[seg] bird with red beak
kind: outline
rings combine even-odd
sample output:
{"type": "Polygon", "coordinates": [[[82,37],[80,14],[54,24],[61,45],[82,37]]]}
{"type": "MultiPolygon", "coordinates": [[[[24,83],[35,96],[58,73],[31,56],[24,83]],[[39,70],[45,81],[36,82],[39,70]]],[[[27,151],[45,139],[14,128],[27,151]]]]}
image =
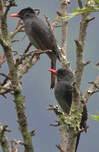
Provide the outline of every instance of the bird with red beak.
{"type": "MultiPolygon", "coordinates": [[[[52,50],[52,52],[48,52],[46,53],[50,59],[51,61],[51,68],[56,69],[56,61],[57,57],[59,59],[56,42],[55,38],[53,34],[48,27],[38,16],[35,10],[36,9],[33,9],[29,7],[27,8],[22,9],[19,13],[15,14],[13,14],[9,17],[17,17],[21,19],[23,21],[24,25],[25,32],[28,37],[31,44],[36,48],[42,50],[52,50]]],[[[55,78],[52,72],[51,77],[51,88],[54,88],[55,82],[55,78]]]]}
{"type": "Polygon", "coordinates": [[[57,82],[55,86],[54,91],[55,97],[63,111],[67,114],[69,114],[71,105],[72,103],[72,88],[71,84],[73,81],[73,76],[72,72],[69,71],[65,69],[61,69],[57,70],[57,71],[53,69],[49,69],[48,71],[49,71],[55,75],[56,75],[57,79],[57,82]]]}
{"type": "MultiPolygon", "coordinates": [[[[54,74],[57,78],[57,83],[55,85],[54,91],[55,97],[58,103],[62,109],[67,115],[69,114],[72,103],[72,83],[74,79],[73,77],[73,73],[69,70],[65,69],[60,68],[62,69],[58,69],[57,71],[53,69],[49,69],[48,71],[54,74]]],[[[82,118],[80,126],[81,130],[83,127],[86,131],[87,124],[86,126],[87,116],[87,108],[85,104],[83,107],[82,118]]],[[[76,146],[75,151],[76,152],[79,142],[80,137],[80,133],[78,133],[77,138],[76,146]]]]}

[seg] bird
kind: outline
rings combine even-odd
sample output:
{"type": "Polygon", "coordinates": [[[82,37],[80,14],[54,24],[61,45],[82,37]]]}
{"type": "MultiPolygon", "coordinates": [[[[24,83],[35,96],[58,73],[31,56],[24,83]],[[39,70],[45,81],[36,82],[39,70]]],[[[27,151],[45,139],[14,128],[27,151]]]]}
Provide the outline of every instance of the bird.
{"type": "MultiPolygon", "coordinates": [[[[58,50],[57,52],[58,46],[57,48],[56,40],[54,35],[47,25],[48,24],[46,24],[39,18],[37,13],[36,12],[37,9],[33,9],[30,7],[28,7],[23,9],[16,14],[11,14],[10,17],[18,17],[23,21],[24,27],[25,32],[28,37],[29,40],[32,45],[36,48],[42,50],[51,50],[51,52],[46,52],[46,53],[50,59],[51,61],[51,68],[56,69],[56,63],[57,57],[59,60],[58,50]]],[[[49,87],[53,89],[55,84],[55,77],[52,73],[51,75],[51,86],[49,87]]]]}
{"type": "Polygon", "coordinates": [[[57,79],[57,82],[55,86],[54,91],[55,97],[63,111],[67,114],[69,114],[70,109],[72,102],[72,88],[71,84],[73,81],[73,74],[67,70],[66,69],[62,69],[62,68],[58,70],[57,71],[53,69],[49,69],[48,71],[49,71],[55,75],[56,75],[57,79]]]}
{"type": "MultiPolygon", "coordinates": [[[[54,90],[54,94],[57,101],[64,113],[67,113],[65,114],[69,115],[71,106],[72,104],[72,84],[74,80],[73,73],[68,69],[61,68],[57,70],[57,71],[53,69],[48,69],[48,71],[54,74],[55,76],[56,74],[57,79],[57,83],[55,85],[54,90]]],[[[86,131],[87,125],[86,126],[87,116],[87,108],[85,104],[84,104],[83,108],[82,117],[80,125],[81,130],[83,127],[86,131]]],[[[79,145],[80,135],[82,133],[78,132],[77,137],[76,145],[75,150],[75,152],[77,151],[78,143],[79,145]]]]}

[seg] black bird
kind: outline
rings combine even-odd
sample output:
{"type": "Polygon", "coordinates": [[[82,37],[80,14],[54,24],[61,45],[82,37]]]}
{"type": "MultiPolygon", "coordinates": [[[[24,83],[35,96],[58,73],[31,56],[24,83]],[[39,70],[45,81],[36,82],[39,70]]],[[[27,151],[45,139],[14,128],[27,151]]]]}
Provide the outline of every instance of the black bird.
{"type": "Polygon", "coordinates": [[[54,92],[56,99],[64,112],[68,114],[69,114],[70,109],[72,102],[72,88],[71,84],[73,80],[73,74],[67,70],[63,69],[61,69],[57,70],[57,71],[53,69],[50,69],[48,70],[57,76],[57,82],[54,89],[54,92]]]}
{"type": "MultiPolygon", "coordinates": [[[[58,70],[57,71],[53,69],[51,69],[47,70],[53,73],[53,74],[57,76],[57,82],[54,89],[54,92],[56,99],[58,102],[63,111],[67,114],[69,114],[72,102],[72,87],[71,83],[73,82],[73,75],[71,71],[70,70],[62,69],[62,68],[58,70]]],[[[84,128],[86,132],[86,126],[87,128],[86,124],[87,118],[87,109],[85,104],[83,107],[83,109],[82,118],[80,126],[81,129],[84,128]]],[[[79,142],[80,137],[80,133],[78,133],[77,138],[76,146],[75,151],[76,152],[79,142]]]]}
{"type": "MultiPolygon", "coordinates": [[[[51,68],[56,69],[56,59],[60,57],[58,57],[57,49],[58,49],[57,47],[55,38],[53,34],[45,23],[39,18],[38,17],[37,12],[36,14],[36,9],[33,9],[29,7],[27,8],[25,8],[21,10],[18,14],[13,14],[9,17],[17,17],[21,18],[24,24],[25,33],[26,33],[28,37],[31,44],[35,46],[35,48],[42,50],[52,50],[52,52],[45,53],[49,56],[49,57],[51,60],[51,68]]],[[[51,75],[51,88],[54,88],[55,82],[55,77],[52,73],[51,75]]]]}

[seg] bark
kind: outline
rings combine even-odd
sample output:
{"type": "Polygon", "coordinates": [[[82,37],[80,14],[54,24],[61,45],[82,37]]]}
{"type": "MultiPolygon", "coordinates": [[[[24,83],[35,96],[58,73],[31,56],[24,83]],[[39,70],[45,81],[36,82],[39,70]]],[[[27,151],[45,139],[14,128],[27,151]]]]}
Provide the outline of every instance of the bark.
{"type": "Polygon", "coordinates": [[[2,5],[0,0],[0,24],[1,22],[0,27],[1,27],[0,30],[0,43],[4,51],[6,58],[7,63],[8,65],[9,73],[11,80],[11,86],[13,91],[14,101],[16,109],[17,116],[18,120],[19,128],[23,138],[25,149],[26,151],[30,152],[34,152],[33,146],[32,143],[32,137],[29,131],[28,127],[27,118],[25,112],[24,101],[24,97],[22,93],[22,89],[21,86],[17,72],[17,67],[15,65],[14,61],[12,45],[10,37],[8,33],[8,29],[7,25],[6,16],[4,16],[4,12],[2,10],[2,5]]]}

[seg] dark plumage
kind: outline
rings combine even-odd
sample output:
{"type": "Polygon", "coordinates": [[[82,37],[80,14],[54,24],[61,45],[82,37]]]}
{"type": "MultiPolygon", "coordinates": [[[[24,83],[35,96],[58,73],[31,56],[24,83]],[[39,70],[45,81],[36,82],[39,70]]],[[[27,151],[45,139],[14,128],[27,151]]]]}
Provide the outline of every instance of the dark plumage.
{"type": "MultiPolygon", "coordinates": [[[[52,50],[52,52],[48,52],[47,54],[51,60],[51,68],[56,69],[56,60],[58,56],[57,49],[56,41],[54,36],[52,32],[51,32],[46,24],[37,16],[36,11],[29,7],[28,8],[22,9],[17,15],[15,14],[13,15],[12,13],[11,17],[19,17],[23,20],[25,32],[27,35],[29,39],[31,44],[35,46],[37,49],[46,50],[52,50]]],[[[52,73],[51,78],[51,88],[54,88],[55,78],[52,73]]]]}
{"type": "MultiPolygon", "coordinates": [[[[64,69],[60,68],[62,69],[60,69],[56,71],[52,69],[49,69],[50,72],[54,73],[57,77],[57,82],[55,86],[54,92],[56,99],[58,102],[63,111],[67,114],[69,114],[72,102],[72,87],[71,83],[73,82],[73,75],[71,71],[64,69]]],[[[87,110],[86,105],[84,105],[83,110],[81,124],[80,126],[82,130],[82,128],[86,129],[87,114],[87,110]]],[[[75,151],[76,152],[78,145],[80,137],[80,133],[78,133],[77,138],[76,146],[75,151]]]]}
{"type": "Polygon", "coordinates": [[[73,74],[67,70],[63,69],[59,69],[58,71],[57,69],[57,82],[55,86],[54,92],[56,99],[61,107],[65,113],[69,114],[70,108],[71,108],[72,100],[72,88],[71,84],[73,80],[73,74]]]}

